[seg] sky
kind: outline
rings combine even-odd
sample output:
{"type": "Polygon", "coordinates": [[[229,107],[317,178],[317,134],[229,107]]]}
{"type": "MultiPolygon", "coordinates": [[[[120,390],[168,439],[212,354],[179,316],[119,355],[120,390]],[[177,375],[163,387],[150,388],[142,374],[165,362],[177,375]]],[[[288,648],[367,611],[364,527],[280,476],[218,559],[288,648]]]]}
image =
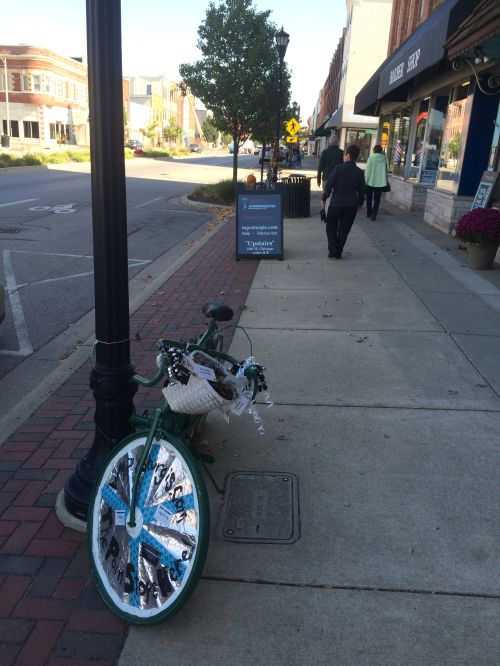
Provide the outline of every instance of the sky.
{"type": "MultiPolygon", "coordinates": [[[[122,47],[124,76],[151,76],[164,75],[178,81],[178,64],[185,62],[193,62],[201,56],[196,47],[198,27],[205,17],[209,0],[122,0],[122,47]]],[[[320,91],[328,75],[329,65],[346,21],[346,0],[316,0],[308,3],[303,0],[254,0],[254,5],[259,11],[272,10],[270,18],[279,29],[282,25],[291,36],[285,59],[292,73],[292,100],[300,104],[303,123],[311,115],[320,91]]],[[[73,56],[86,56],[86,33],[85,0],[18,0],[18,2],[2,2],[0,27],[0,45],[27,44],[48,48],[62,55],[73,56]]]]}

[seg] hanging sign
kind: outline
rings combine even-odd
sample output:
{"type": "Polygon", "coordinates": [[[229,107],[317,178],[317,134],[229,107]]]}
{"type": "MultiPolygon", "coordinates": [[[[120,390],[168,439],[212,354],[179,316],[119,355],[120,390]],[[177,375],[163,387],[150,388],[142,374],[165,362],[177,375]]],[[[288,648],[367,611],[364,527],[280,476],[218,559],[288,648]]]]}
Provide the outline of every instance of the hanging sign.
{"type": "Polygon", "coordinates": [[[281,185],[277,184],[275,190],[257,189],[248,189],[245,185],[240,183],[237,187],[236,228],[236,259],[258,257],[283,259],[283,202],[281,185]]]}

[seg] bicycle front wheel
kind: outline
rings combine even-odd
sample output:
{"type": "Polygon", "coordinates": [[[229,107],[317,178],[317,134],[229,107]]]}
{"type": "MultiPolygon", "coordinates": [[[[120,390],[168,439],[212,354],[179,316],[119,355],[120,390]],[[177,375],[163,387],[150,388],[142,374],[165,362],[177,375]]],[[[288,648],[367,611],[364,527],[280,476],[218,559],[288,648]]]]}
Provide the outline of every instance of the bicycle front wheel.
{"type": "Polygon", "coordinates": [[[154,440],[145,467],[137,500],[135,526],[130,526],[130,510],[134,478],[147,438],[147,432],[133,434],[112,452],[96,482],[89,510],[88,534],[92,570],[102,597],[113,611],[128,622],[138,624],[153,624],[174,615],[190,596],[201,573],[207,551],[209,527],[209,505],[205,486],[190,452],[181,441],[172,436],[154,440]]]}

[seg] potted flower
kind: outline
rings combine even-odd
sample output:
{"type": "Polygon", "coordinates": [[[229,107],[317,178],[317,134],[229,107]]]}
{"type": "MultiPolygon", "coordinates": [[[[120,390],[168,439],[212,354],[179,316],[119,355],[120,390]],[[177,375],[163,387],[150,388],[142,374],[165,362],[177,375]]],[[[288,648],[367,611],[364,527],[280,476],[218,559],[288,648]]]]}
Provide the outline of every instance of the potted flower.
{"type": "Polygon", "coordinates": [[[466,246],[468,254],[468,267],[481,270],[492,268],[500,241],[500,210],[489,208],[476,208],[463,215],[458,221],[455,230],[455,236],[466,246]]]}

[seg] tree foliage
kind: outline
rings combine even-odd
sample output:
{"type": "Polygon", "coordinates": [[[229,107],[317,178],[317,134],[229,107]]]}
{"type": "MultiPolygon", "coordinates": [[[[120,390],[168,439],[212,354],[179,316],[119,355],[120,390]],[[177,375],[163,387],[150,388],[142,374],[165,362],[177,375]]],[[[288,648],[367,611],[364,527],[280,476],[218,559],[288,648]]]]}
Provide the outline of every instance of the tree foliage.
{"type": "Polygon", "coordinates": [[[177,142],[182,135],[183,129],[174,116],[172,116],[169,121],[169,125],[163,128],[163,138],[171,142],[177,142]]]}
{"type": "MultiPolygon", "coordinates": [[[[213,2],[209,3],[205,20],[198,28],[198,45],[203,57],[193,64],[182,64],[179,71],[191,90],[213,113],[213,123],[221,132],[231,134],[235,146],[233,164],[233,179],[236,183],[238,146],[252,134],[259,139],[265,132],[274,137],[273,123],[276,119],[277,105],[276,99],[279,73],[279,57],[274,41],[276,27],[269,19],[270,11],[258,12],[250,0],[223,0],[217,5],[213,2]]],[[[282,108],[287,107],[289,98],[289,75],[285,64],[283,71],[283,85],[282,108]]]]}
{"type": "Polygon", "coordinates": [[[218,129],[213,122],[211,118],[206,118],[202,125],[202,131],[205,138],[207,142],[214,143],[216,142],[219,134],[219,130],[218,129]]]}

